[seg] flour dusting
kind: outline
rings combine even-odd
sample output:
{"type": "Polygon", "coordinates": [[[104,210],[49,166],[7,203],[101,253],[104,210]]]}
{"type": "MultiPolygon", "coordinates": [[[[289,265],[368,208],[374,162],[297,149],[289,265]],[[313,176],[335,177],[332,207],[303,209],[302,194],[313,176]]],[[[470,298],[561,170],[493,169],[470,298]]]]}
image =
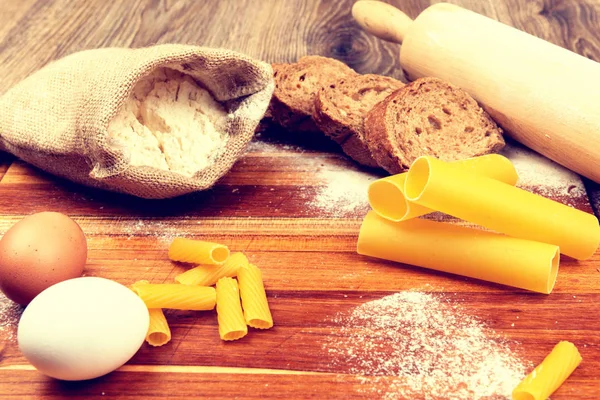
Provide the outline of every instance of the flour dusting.
{"type": "Polygon", "coordinates": [[[518,173],[519,178],[517,186],[527,189],[536,189],[538,193],[546,197],[554,197],[558,196],[571,197],[580,197],[585,195],[586,191],[582,179],[574,172],[529,149],[517,144],[509,144],[500,153],[510,159],[518,173]]]}
{"type": "Polygon", "coordinates": [[[366,393],[378,398],[393,399],[413,398],[458,400],[467,399],[509,399],[513,389],[525,375],[530,365],[526,365],[511,351],[509,342],[501,337],[476,318],[467,314],[457,303],[442,295],[422,292],[401,292],[360,305],[349,312],[336,315],[332,322],[338,326],[323,346],[329,357],[332,366],[358,376],[366,393]]]}
{"type": "MultiPolygon", "coordinates": [[[[189,224],[192,223],[189,216],[182,216],[175,219],[159,219],[155,218],[137,219],[119,219],[110,229],[111,234],[125,236],[128,241],[138,237],[152,237],[166,244],[171,243],[175,237],[186,236],[189,232],[189,224]]],[[[78,222],[86,236],[94,235],[105,234],[107,227],[83,220],[78,222]]],[[[195,223],[200,223],[200,220],[195,223]]]]}
{"type": "Polygon", "coordinates": [[[0,350],[3,348],[5,343],[11,343],[16,342],[16,336],[18,323],[24,308],[18,304],[10,300],[0,293],[0,350]]]}
{"type": "Polygon", "coordinates": [[[368,188],[370,183],[380,178],[381,176],[358,170],[351,169],[339,170],[330,170],[326,168],[322,168],[317,171],[317,177],[322,183],[317,189],[316,196],[310,201],[309,206],[314,209],[317,209],[330,216],[341,216],[351,213],[355,213],[368,210],[368,188]]]}

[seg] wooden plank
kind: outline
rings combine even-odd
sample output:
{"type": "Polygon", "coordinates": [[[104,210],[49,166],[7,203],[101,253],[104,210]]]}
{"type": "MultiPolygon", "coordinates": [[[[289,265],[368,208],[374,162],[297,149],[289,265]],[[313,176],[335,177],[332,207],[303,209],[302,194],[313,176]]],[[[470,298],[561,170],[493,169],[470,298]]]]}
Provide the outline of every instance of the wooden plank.
{"type": "Polygon", "coordinates": [[[350,10],[351,1],[297,2],[294,6],[275,0],[252,2],[248,0],[235,2],[235,6],[230,2],[203,2],[187,1],[170,3],[139,0],[131,2],[92,0],[84,6],[74,6],[67,0],[38,1],[24,16],[14,15],[18,21],[0,44],[0,64],[5,77],[0,83],[0,93],[50,61],[79,50],[99,47],[120,46],[140,47],[155,43],[179,42],[217,47],[225,46],[271,62],[293,61],[303,54],[322,54],[343,60],[360,72],[371,72],[400,77],[402,73],[398,63],[398,46],[379,41],[363,32],[351,19],[350,10]],[[15,40],[19,36],[18,46],[15,40]]]}
{"type": "MultiPolygon", "coordinates": [[[[162,348],[143,347],[124,370],[136,382],[139,390],[146,390],[138,379],[160,380],[159,392],[167,387],[175,395],[189,393],[190,385],[173,388],[164,381],[173,373],[173,379],[183,382],[193,381],[195,386],[205,378],[201,367],[192,379],[185,373],[199,366],[214,366],[232,368],[261,368],[298,371],[346,374],[344,366],[335,365],[326,345],[338,328],[330,318],[338,312],[342,312],[365,301],[379,298],[382,294],[353,294],[343,299],[333,293],[327,294],[299,295],[285,292],[271,298],[274,318],[281,322],[271,331],[253,331],[242,341],[231,344],[222,343],[217,336],[216,318],[213,313],[175,312],[167,313],[168,320],[176,322],[172,326],[173,337],[184,337],[186,340],[175,340],[162,348]],[[148,377],[146,372],[161,373],[156,378],[148,377]],[[155,365],[154,370],[145,365],[155,365]],[[191,366],[187,370],[179,366],[191,366]]],[[[566,335],[578,343],[585,361],[562,391],[552,397],[560,398],[561,392],[567,398],[575,389],[585,397],[594,392],[600,360],[596,357],[600,338],[600,327],[598,320],[591,320],[587,326],[575,329],[580,313],[593,312],[600,295],[585,296],[570,313],[561,312],[573,301],[571,295],[554,295],[549,310],[542,310],[538,307],[539,301],[531,296],[520,297],[504,293],[496,295],[460,293],[461,305],[491,324],[496,331],[520,343],[531,359],[541,359],[552,346],[566,335]],[[541,327],[553,326],[552,330],[540,335],[541,327]]],[[[0,396],[4,390],[16,390],[22,386],[22,381],[12,379],[25,377],[32,386],[58,385],[34,372],[21,375],[23,362],[13,344],[3,351],[3,383],[0,387],[0,396]]],[[[339,392],[349,395],[371,392],[377,384],[362,383],[359,387],[340,387],[339,392]]],[[[270,373],[251,377],[250,380],[269,386],[286,377],[270,373]]],[[[216,380],[227,379],[227,390],[235,390],[240,374],[225,370],[226,375],[216,380]]],[[[102,382],[107,383],[107,391],[115,390],[114,379],[118,379],[119,372],[94,381],[91,387],[102,382]]],[[[312,382],[313,374],[302,375],[303,385],[292,385],[294,393],[307,389],[305,381],[312,382]]],[[[78,395],[89,393],[90,385],[76,384],[78,395]]],[[[19,393],[28,394],[21,389],[19,393]]],[[[57,384],[63,388],[66,384],[57,384]]]]}

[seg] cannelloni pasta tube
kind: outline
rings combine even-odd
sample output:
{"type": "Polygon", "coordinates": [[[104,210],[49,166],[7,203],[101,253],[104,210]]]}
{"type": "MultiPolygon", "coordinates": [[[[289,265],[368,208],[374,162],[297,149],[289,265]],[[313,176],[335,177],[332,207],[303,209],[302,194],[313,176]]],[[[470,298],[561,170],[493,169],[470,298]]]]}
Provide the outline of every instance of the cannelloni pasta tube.
{"type": "MultiPolygon", "coordinates": [[[[374,211],[384,218],[397,222],[406,220],[427,214],[436,211],[427,207],[408,201],[404,194],[404,187],[406,178],[408,173],[402,173],[377,180],[370,184],[368,194],[369,202],[374,211]]],[[[506,157],[496,154],[492,154],[459,161],[452,163],[461,166],[470,172],[489,177],[506,183],[510,185],[515,185],[517,181],[518,177],[517,173],[512,163],[506,157]]]]}
{"type": "Polygon", "coordinates": [[[395,261],[511,286],[547,294],[551,292],[555,283],[559,265],[559,248],[554,245],[515,238],[490,232],[422,219],[414,219],[402,222],[389,221],[370,211],[365,218],[360,230],[357,247],[357,253],[365,255],[395,261]]]}
{"type": "Polygon", "coordinates": [[[417,159],[410,168],[405,183],[405,194],[408,200],[425,207],[431,208],[514,237],[542,242],[559,246],[561,253],[582,260],[592,256],[600,244],[600,227],[595,216],[493,179],[472,173],[467,170],[425,155],[417,159]]]}

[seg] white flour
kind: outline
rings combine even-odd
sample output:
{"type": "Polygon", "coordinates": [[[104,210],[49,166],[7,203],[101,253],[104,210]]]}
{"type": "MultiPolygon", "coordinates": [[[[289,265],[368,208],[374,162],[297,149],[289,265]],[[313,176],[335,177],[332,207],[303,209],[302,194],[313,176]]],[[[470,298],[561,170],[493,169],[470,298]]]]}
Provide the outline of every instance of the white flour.
{"type": "Polygon", "coordinates": [[[527,148],[517,144],[510,144],[500,153],[510,159],[515,167],[519,176],[517,186],[527,189],[535,189],[540,194],[547,197],[565,196],[566,197],[580,197],[585,195],[586,191],[581,178],[575,173],[541,155],[527,148]]]}
{"type": "Polygon", "coordinates": [[[23,307],[11,301],[0,292],[0,355],[3,348],[6,343],[15,342],[18,323],[21,315],[24,309],[23,307]]]}
{"type": "Polygon", "coordinates": [[[246,152],[260,152],[269,153],[285,151],[291,151],[299,153],[304,153],[303,149],[297,146],[288,144],[275,143],[264,141],[254,140],[250,142],[246,148],[246,152]]]}
{"type": "MultiPolygon", "coordinates": [[[[125,236],[128,241],[138,237],[150,237],[155,238],[163,243],[168,244],[176,237],[182,236],[186,236],[189,229],[188,225],[192,223],[198,224],[202,221],[190,221],[190,217],[183,216],[176,219],[164,219],[164,220],[152,218],[146,219],[120,219],[114,222],[109,231],[113,235],[120,235],[125,236]]],[[[106,234],[107,230],[105,226],[97,224],[97,221],[90,221],[82,220],[78,222],[86,236],[106,234]]]]}
{"type": "Polygon", "coordinates": [[[329,216],[341,217],[350,213],[359,213],[368,211],[368,188],[370,183],[380,178],[381,176],[353,169],[337,170],[330,170],[324,167],[317,170],[317,177],[323,184],[317,188],[316,196],[310,201],[309,205],[312,209],[316,209],[329,216]]]}
{"type": "Polygon", "coordinates": [[[332,322],[339,326],[332,333],[323,348],[331,359],[331,365],[348,373],[358,375],[361,382],[365,383],[364,392],[378,398],[395,399],[411,398],[460,400],[465,399],[477,400],[487,398],[509,399],[513,389],[526,374],[527,368],[511,350],[508,343],[482,322],[464,312],[460,306],[442,295],[419,292],[400,292],[359,306],[347,313],[336,315],[332,322]]]}
{"type": "Polygon", "coordinates": [[[299,146],[287,144],[268,142],[254,139],[247,147],[247,151],[251,153],[282,153],[297,154],[297,157],[286,157],[285,161],[281,161],[301,172],[307,170],[314,171],[315,191],[314,195],[309,195],[309,186],[300,186],[297,196],[305,201],[309,210],[318,212],[321,216],[342,217],[365,214],[369,208],[367,191],[371,182],[384,176],[384,172],[371,172],[367,169],[361,170],[359,166],[342,155],[331,157],[323,157],[323,153],[314,153],[314,157],[299,146]]]}

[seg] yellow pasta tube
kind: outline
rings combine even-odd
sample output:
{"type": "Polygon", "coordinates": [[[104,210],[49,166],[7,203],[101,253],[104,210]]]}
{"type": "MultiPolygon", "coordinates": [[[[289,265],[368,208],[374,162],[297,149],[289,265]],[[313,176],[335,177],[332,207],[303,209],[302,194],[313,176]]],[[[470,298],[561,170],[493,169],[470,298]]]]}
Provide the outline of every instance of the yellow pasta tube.
{"type": "Polygon", "coordinates": [[[558,389],[577,367],[583,359],[574,344],[567,341],[561,341],[556,345],[548,356],[513,390],[512,397],[513,400],[545,400],[558,389]]]}
{"type": "MultiPolygon", "coordinates": [[[[404,187],[406,178],[408,173],[403,173],[394,175],[374,181],[369,187],[368,192],[368,196],[369,202],[374,211],[384,218],[398,222],[421,216],[435,211],[427,207],[408,201],[404,194],[404,187]]],[[[472,158],[452,163],[458,165],[470,172],[489,177],[506,183],[510,185],[515,185],[518,179],[517,173],[512,163],[506,157],[496,154],[491,154],[472,158]]]]}
{"type": "Polygon", "coordinates": [[[222,266],[210,266],[202,265],[188,270],[176,276],[175,279],[178,283],[189,285],[210,286],[215,284],[221,277],[236,277],[238,269],[249,264],[245,254],[237,252],[232,254],[222,266]]]}
{"type": "Polygon", "coordinates": [[[185,310],[211,310],[215,307],[216,299],[215,289],[211,287],[192,286],[177,284],[134,284],[134,290],[143,301],[149,309],[156,308],[161,308],[185,310]]]}
{"type": "Polygon", "coordinates": [[[592,256],[600,244],[600,227],[595,216],[543,197],[492,179],[471,173],[464,169],[431,157],[425,156],[417,159],[410,168],[405,184],[405,193],[408,200],[416,203],[514,237],[547,243],[559,246],[561,253],[582,260],[592,256]]]}
{"type": "Polygon", "coordinates": [[[248,325],[254,328],[263,329],[270,329],[273,325],[273,319],[270,311],[262,278],[262,274],[259,268],[251,264],[246,265],[238,271],[238,276],[239,286],[245,320],[248,325]]]}
{"type": "MultiPolygon", "coordinates": [[[[171,332],[163,312],[161,308],[152,308],[148,310],[149,312],[149,328],[146,335],[146,341],[153,346],[161,346],[167,343],[171,340],[171,332]]],[[[148,280],[140,280],[131,285],[130,289],[139,295],[139,291],[138,290],[140,286],[149,284],[148,280]]]]}
{"type": "Polygon", "coordinates": [[[138,281],[137,281],[130,286],[130,289],[135,292],[135,293],[139,295],[137,289],[140,285],[150,284],[149,283],[149,281],[145,280],[140,280],[138,281]]]}
{"type": "Polygon", "coordinates": [[[146,336],[146,340],[149,345],[154,346],[161,346],[167,343],[171,340],[171,332],[168,324],[163,312],[161,308],[149,308],[150,321],[149,328],[146,336]]]}
{"type": "Polygon", "coordinates": [[[357,248],[359,254],[385,259],[511,286],[547,294],[551,292],[555,283],[559,265],[559,250],[557,246],[515,238],[486,231],[422,219],[414,219],[402,222],[389,221],[370,211],[365,218],[359,233],[357,248]]]}
{"type": "Polygon", "coordinates": [[[229,249],[225,246],[220,244],[204,241],[181,238],[175,238],[169,248],[168,255],[171,260],[198,264],[217,265],[223,264],[229,256],[229,249]]]}
{"type": "Polygon", "coordinates": [[[216,296],[217,302],[216,306],[218,318],[219,334],[221,339],[226,341],[237,340],[245,336],[248,331],[247,325],[241,307],[239,290],[237,281],[229,277],[225,277],[218,280],[216,284],[216,296]]]}

